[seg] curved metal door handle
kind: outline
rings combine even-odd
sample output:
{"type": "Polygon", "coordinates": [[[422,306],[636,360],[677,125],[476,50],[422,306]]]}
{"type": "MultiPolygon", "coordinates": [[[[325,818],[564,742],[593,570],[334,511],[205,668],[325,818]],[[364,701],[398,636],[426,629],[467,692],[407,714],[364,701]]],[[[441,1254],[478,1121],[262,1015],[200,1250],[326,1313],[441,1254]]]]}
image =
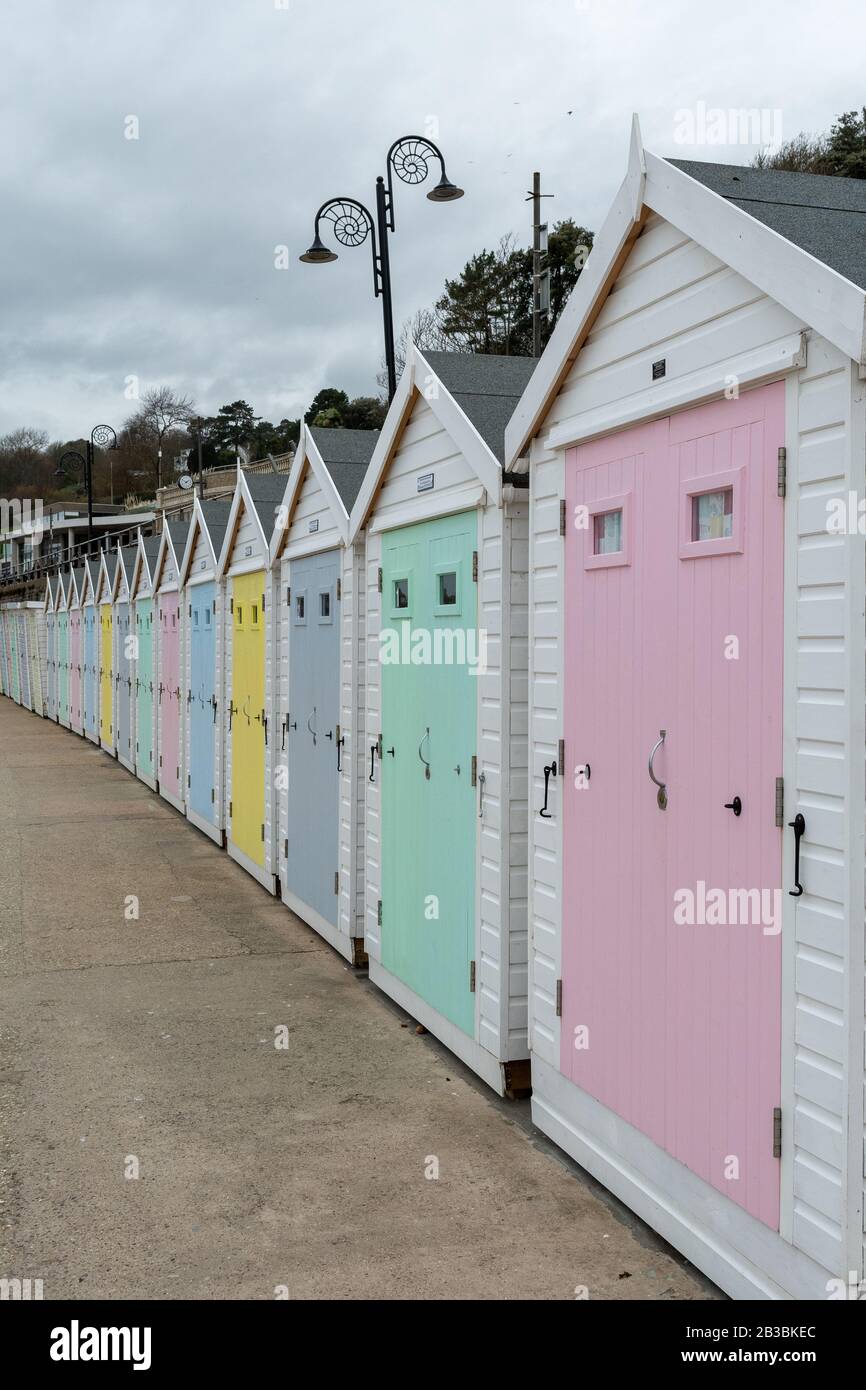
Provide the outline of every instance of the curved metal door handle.
{"type": "Polygon", "coordinates": [[[429,741],[430,731],[428,726],[419,744],[418,751],[418,755],[425,767],[425,779],[430,780],[431,774],[429,761],[425,759],[421,751],[424,744],[425,740],[429,741]]]}
{"type": "Polygon", "coordinates": [[[544,802],[542,807],[539,811],[540,818],[552,818],[552,814],[548,808],[549,786],[551,776],[555,777],[557,774],[557,764],[555,761],[543,768],[544,778],[544,802]]]}
{"type": "Polygon", "coordinates": [[[657,800],[660,808],[665,809],[667,801],[666,783],[662,782],[655,776],[654,769],[654,758],[659,748],[664,744],[666,737],[666,730],[661,729],[659,738],[653,747],[649,756],[648,763],[648,770],[650,779],[659,790],[657,800]]]}
{"type": "Polygon", "coordinates": [[[311,726],[311,720],[316,717],[316,707],[313,708],[312,714],[308,717],[307,724],[308,731],[311,733],[313,740],[313,745],[317,746],[317,730],[311,726]]]}
{"type": "Polygon", "coordinates": [[[795,858],[794,873],[795,887],[789,891],[789,895],[797,897],[803,895],[804,889],[800,881],[800,844],[805,831],[805,819],[802,813],[797,813],[793,821],[788,823],[790,827],[794,829],[795,837],[795,858]]]}

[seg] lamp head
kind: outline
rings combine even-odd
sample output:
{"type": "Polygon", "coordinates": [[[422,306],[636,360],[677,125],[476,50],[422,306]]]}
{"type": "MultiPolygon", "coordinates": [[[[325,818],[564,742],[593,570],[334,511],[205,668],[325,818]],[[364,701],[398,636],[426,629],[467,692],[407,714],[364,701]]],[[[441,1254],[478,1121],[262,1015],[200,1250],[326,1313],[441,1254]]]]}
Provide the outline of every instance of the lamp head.
{"type": "Polygon", "coordinates": [[[313,242],[308,250],[298,258],[302,262],[312,264],[326,263],[334,261],[338,258],[336,254],[323,244],[316,231],[313,242]]]}
{"type": "Polygon", "coordinates": [[[439,202],[453,201],[464,196],[464,190],[451,183],[443,171],[439,182],[427,195],[428,200],[439,202]]]}

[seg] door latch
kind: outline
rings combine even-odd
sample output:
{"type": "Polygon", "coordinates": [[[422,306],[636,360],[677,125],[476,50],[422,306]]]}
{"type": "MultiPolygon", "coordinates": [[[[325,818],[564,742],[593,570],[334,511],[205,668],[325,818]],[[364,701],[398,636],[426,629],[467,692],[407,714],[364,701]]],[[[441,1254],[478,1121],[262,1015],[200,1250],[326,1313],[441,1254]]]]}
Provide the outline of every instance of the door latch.
{"type": "Polygon", "coordinates": [[[545,818],[552,818],[552,814],[548,809],[549,788],[550,778],[557,776],[557,763],[555,761],[544,767],[544,803],[539,812],[540,817],[545,818]]]}
{"type": "Polygon", "coordinates": [[[805,819],[802,813],[798,812],[793,821],[788,823],[790,827],[794,829],[795,839],[795,860],[794,871],[795,887],[789,891],[789,895],[798,897],[803,894],[804,888],[800,881],[800,853],[801,841],[805,831],[805,819]]]}

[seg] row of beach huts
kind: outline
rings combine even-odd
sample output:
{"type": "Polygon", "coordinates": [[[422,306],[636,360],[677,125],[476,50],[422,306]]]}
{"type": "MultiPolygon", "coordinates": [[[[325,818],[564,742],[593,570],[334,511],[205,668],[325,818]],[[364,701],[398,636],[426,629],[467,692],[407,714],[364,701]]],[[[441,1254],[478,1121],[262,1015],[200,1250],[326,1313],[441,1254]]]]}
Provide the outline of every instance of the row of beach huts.
{"type": "Polygon", "coordinates": [[[304,427],[289,478],[239,473],[231,502],[195,502],[192,518],[51,578],[42,602],[0,608],[3,693],[102,748],[211,838],[501,1095],[531,1092],[534,1123],[735,1298],[856,1297],[864,1269],[864,1126],[864,822],[866,814],[866,558],[857,505],[866,484],[866,183],[661,159],[644,150],[635,126],[626,178],[542,359],[411,352],[381,433],[304,427]]]}

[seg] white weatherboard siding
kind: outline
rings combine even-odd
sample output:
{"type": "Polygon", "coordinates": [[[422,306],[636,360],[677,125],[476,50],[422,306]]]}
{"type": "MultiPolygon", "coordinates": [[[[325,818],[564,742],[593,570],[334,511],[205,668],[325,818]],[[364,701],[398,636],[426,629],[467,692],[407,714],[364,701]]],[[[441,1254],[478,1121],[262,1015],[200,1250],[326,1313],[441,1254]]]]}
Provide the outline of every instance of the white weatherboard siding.
{"type": "Polygon", "coordinates": [[[477,476],[450,436],[443,428],[425,400],[418,398],[400,439],[399,446],[381,484],[370,529],[390,528],[473,507],[481,500],[482,489],[477,476]],[[417,493],[418,477],[433,472],[435,485],[431,492],[417,493]]]}
{"type": "Polygon", "coordinates": [[[479,511],[479,566],[478,627],[486,633],[487,673],[480,676],[478,771],[484,774],[483,815],[479,821],[480,934],[477,985],[479,993],[479,1040],[496,1055],[501,1044],[503,1060],[517,1060],[527,1056],[527,936],[526,907],[527,801],[527,742],[528,496],[501,509],[490,506],[479,511]]]}
{"type": "MultiPolygon", "coordinates": [[[[862,1052],[862,1021],[863,961],[863,721],[854,714],[863,704],[863,538],[827,534],[827,501],[863,487],[863,456],[855,458],[858,407],[851,361],[815,335],[809,342],[808,364],[788,386],[786,432],[790,477],[786,505],[786,823],[799,805],[806,818],[801,877],[806,891],[785,922],[785,1030],[783,1034],[783,1107],[791,1112],[792,1140],[783,1170],[783,1234],[834,1274],[853,1267],[849,1240],[850,1127],[862,1132],[862,1096],[850,1069],[862,1052]]],[[[784,879],[792,882],[793,848],[786,834],[784,879]]]]}
{"type": "Polygon", "coordinates": [[[615,405],[620,409],[631,396],[643,396],[651,379],[651,364],[664,357],[667,368],[661,389],[668,391],[677,380],[718,367],[718,393],[724,388],[729,362],[808,326],[663,219],[651,214],[602,308],[583,347],[545,421],[541,436],[561,423],[615,405]]]}
{"type": "Polygon", "coordinates": [[[309,555],[319,550],[334,549],[343,542],[332,509],[316,475],[308,463],[293,507],[290,525],[283,553],[284,558],[309,555]]]}
{"type": "Polygon", "coordinates": [[[828,535],[826,499],[864,488],[864,386],[852,361],[669,223],[651,214],[531,446],[530,734],[530,1040],[536,1071],[536,1113],[547,1130],[731,1292],[820,1297],[828,1274],[839,1275],[862,1264],[864,1000],[864,538],[828,535]],[[608,1151],[599,1136],[629,1129],[566,1082],[559,1083],[559,1020],[556,1015],[556,983],[561,974],[561,829],[559,781],[551,781],[553,819],[542,822],[533,811],[543,794],[543,766],[556,758],[562,727],[563,568],[558,505],[564,494],[565,440],[592,437],[601,418],[627,413],[630,395],[646,394],[652,361],[666,359],[665,385],[697,373],[693,403],[722,393],[732,362],[806,330],[807,364],[786,374],[786,444],[788,452],[785,565],[785,828],[783,834],[783,1143],[780,1239],[733,1214],[724,1199],[709,1229],[727,1234],[717,1250],[701,1224],[701,1191],[683,1199],[678,1216],[661,1206],[652,1182],[673,1183],[664,1155],[646,1150],[638,1137],[619,1133],[619,1151],[608,1151]],[[799,807],[806,817],[801,876],[807,890],[796,906],[787,891],[793,881],[793,836],[787,825],[799,807]],[[636,1171],[622,1157],[633,1145],[636,1171]]]}
{"type": "Polygon", "coordinates": [[[211,578],[214,567],[209,543],[205,533],[199,525],[196,529],[196,537],[187,573],[189,582],[201,574],[211,578]]]}
{"type": "MultiPolygon", "coordinates": [[[[487,672],[478,676],[477,750],[479,774],[484,773],[483,815],[477,818],[476,864],[477,930],[474,952],[476,963],[476,1058],[463,1057],[495,1086],[503,1082],[491,1059],[503,1062],[526,1058],[527,933],[526,928],[526,772],[528,565],[528,497],[501,507],[490,504],[479,478],[423,397],[418,397],[403,431],[367,524],[363,594],[366,605],[363,663],[366,679],[365,735],[362,746],[363,768],[366,909],[363,927],[367,952],[376,963],[382,960],[377,900],[381,897],[379,759],[374,760],[374,782],[368,779],[370,751],[381,733],[381,692],[379,653],[382,603],[377,583],[382,553],[382,531],[474,508],[478,518],[478,627],[487,633],[487,672]],[[432,472],[434,489],[418,494],[418,477],[432,472]]],[[[444,1029],[439,1025],[440,1037],[458,1051],[457,1030],[444,1029]]]]}

